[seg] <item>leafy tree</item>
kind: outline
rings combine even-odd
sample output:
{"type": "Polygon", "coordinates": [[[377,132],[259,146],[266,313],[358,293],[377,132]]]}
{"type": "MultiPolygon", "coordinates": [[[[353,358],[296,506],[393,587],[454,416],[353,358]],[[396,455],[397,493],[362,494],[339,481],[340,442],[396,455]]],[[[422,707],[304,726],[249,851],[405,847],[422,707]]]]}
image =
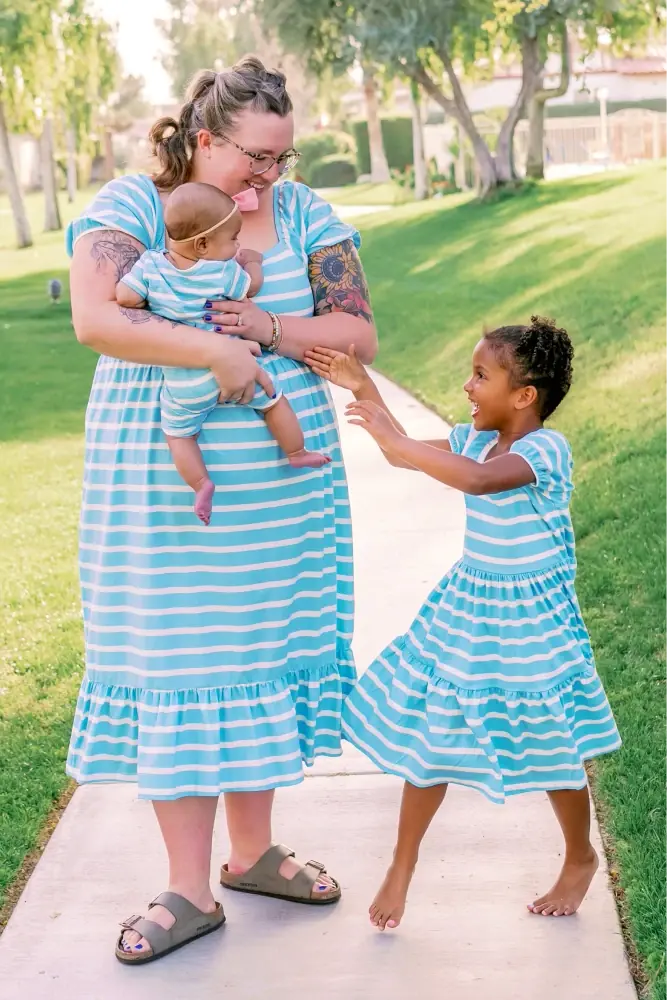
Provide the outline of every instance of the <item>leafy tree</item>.
{"type": "Polygon", "coordinates": [[[344,74],[355,64],[361,68],[363,90],[367,117],[372,180],[378,182],[389,181],[390,174],[381,131],[379,90],[383,70],[382,66],[363,45],[363,34],[358,31],[356,7],[331,0],[255,0],[254,9],[264,24],[277,34],[285,50],[305,56],[308,67],[324,85],[331,76],[344,74]]]}
{"type": "Polygon", "coordinates": [[[171,77],[174,93],[181,98],[191,77],[200,69],[233,63],[237,51],[234,39],[232,16],[236,6],[229,0],[168,0],[170,11],[168,18],[158,21],[159,27],[170,45],[170,50],[163,60],[163,65],[171,77]]]}

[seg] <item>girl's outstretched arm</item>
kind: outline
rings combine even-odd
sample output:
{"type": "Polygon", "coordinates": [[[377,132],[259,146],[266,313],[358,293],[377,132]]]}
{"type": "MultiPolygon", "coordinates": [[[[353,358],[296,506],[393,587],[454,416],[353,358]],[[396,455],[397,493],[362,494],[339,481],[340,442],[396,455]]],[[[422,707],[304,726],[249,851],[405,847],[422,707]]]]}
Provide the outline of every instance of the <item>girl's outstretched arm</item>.
{"type": "Polygon", "coordinates": [[[484,463],[480,463],[425,442],[415,441],[399,431],[389,418],[386,412],[374,402],[361,400],[348,405],[346,413],[351,423],[362,427],[367,430],[386,454],[389,460],[397,459],[441,482],[446,485],[472,495],[480,495],[508,491],[534,482],[535,477],[532,469],[520,455],[507,453],[484,463]]]}
{"type": "MultiPolygon", "coordinates": [[[[356,400],[373,402],[385,412],[398,432],[405,435],[406,431],[391,411],[365,367],[357,358],[355,346],[351,344],[348,354],[328,348],[317,347],[305,352],[304,359],[316,374],[330,382],[353,392],[356,400]]],[[[413,470],[412,466],[388,454],[382,449],[386,459],[392,466],[413,470]]]]}

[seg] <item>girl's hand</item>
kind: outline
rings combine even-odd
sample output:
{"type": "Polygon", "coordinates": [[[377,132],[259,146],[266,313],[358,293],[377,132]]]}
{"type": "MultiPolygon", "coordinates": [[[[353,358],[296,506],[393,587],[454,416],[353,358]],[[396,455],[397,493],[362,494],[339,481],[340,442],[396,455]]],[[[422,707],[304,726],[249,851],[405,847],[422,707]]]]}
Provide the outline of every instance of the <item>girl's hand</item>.
{"type": "Polygon", "coordinates": [[[252,341],[267,347],[271,343],[273,332],[273,326],[269,314],[247,298],[239,301],[227,300],[206,303],[206,310],[203,316],[204,321],[212,324],[216,333],[235,335],[247,340],[252,341]]]}
{"type": "Polygon", "coordinates": [[[354,392],[360,391],[368,380],[368,376],[365,368],[357,358],[354,345],[351,345],[348,354],[327,348],[318,347],[305,351],[304,356],[305,363],[310,366],[314,373],[336,385],[354,392]]]}
{"type": "Polygon", "coordinates": [[[346,410],[346,415],[350,424],[362,427],[368,431],[383,451],[389,451],[398,438],[403,437],[393,423],[387,412],[375,403],[368,401],[356,401],[347,405],[346,410]]]}
{"type": "Polygon", "coordinates": [[[224,338],[219,340],[215,338],[210,366],[220,388],[220,401],[248,404],[252,401],[257,383],[263,388],[267,395],[273,398],[276,393],[269,375],[257,364],[254,355],[258,350],[257,345],[224,338]]]}

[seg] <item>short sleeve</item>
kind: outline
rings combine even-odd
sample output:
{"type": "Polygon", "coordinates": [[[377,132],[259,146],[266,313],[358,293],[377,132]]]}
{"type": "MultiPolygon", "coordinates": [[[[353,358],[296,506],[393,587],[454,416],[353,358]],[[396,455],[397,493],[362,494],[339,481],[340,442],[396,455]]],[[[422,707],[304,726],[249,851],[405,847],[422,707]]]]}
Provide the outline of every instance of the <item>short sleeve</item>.
{"type": "Polygon", "coordinates": [[[452,429],[448,439],[453,453],[458,454],[462,453],[469,436],[471,428],[471,424],[457,424],[452,429]]]}
{"type": "Polygon", "coordinates": [[[531,468],[535,478],[532,488],[546,500],[557,507],[568,506],[573,489],[572,476],[572,454],[567,440],[557,432],[545,429],[527,435],[514,443],[509,451],[521,455],[531,468]]]}
{"type": "Polygon", "coordinates": [[[136,239],[148,249],[155,247],[158,226],[157,193],[151,180],[145,175],[130,175],[113,180],[104,186],[83,213],[68,226],[66,233],[66,247],[68,255],[72,255],[75,243],[82,236],[95,229],[103,229],[120,231],[136,239]]]}
{"type": "Polygon", "coordinates": [[[240,300],[246,297],[251,283],[251,278],[248,272],[235,260],[228,260],[223,263],[221,278],[222,284],[222,293],[226,298],[234,300],[240,300]]]}
{"type": "Polygon", "coordinates": [[[148,298],[149,289],[146,274],[146,262],[147,254],[143,254],[133,266],[130,271],[123,276],[120,280],[145,300],[148,298]]]}
{"type": "Polygon", "coordinates": [[[356,228],[340,220],[331,206],[314,191],[305,185],[295,182],[285,181],[281,192],[285,200],[285,207],[287,214],[300,233],[305,252],[309,256],[319,249],[335,245],[351,238],[358,249],[361,244],[360,234],[356,228]]]}

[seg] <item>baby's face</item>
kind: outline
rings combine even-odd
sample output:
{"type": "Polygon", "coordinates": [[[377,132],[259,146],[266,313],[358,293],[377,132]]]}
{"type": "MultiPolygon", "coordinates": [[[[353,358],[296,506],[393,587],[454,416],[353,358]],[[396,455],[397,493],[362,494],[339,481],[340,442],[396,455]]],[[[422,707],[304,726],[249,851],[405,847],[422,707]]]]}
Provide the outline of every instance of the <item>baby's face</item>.
{"type": "Polygon", "coordinates": [[[240,247],[238,236],[241,228],[241,217],[237,211],[230,221],[209,235],[207,242],[207,249],[206,258],[213,260],[229,260],[235,257],[240,247]]]}

